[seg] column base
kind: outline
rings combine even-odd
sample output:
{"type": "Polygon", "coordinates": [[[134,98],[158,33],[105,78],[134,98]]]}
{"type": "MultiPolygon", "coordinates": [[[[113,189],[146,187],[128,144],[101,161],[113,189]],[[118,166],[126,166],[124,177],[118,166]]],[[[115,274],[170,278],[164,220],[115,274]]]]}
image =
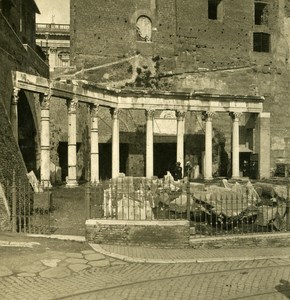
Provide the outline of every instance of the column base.
{"type": "Polygon", "coordinates": [[[237,180],[241,178],[240,176],[232,176],[231,179],[237,180]]]}
{"type": "Polygon", "coordinates": [[[67,184],[66,185],[67,188],[73,188],[78,186],[79,185],[77,181],[75,180],[68,180],[67,184]]]}
{"type": "Polygon", "coordinates": [[[203,179],[205,180],[213,180],[213,177],[207,177],[205,178],[203,179]]]}

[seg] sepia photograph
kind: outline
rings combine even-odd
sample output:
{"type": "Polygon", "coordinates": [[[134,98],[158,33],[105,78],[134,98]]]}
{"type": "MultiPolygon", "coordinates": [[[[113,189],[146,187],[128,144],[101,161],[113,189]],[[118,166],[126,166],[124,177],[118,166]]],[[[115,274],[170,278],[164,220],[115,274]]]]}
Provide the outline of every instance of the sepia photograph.
{"type": "Polygon", "coordinates": [[[290,299],[290,0],[0,0],[0,300],[54,300],[61,299],[84,300],[281,300],[290,299]]]}

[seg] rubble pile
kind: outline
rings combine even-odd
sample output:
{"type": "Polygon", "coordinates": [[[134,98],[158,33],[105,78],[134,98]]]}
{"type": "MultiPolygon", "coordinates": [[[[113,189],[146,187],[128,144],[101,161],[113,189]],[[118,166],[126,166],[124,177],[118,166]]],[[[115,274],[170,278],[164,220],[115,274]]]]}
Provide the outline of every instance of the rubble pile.
{"type": "Polygon", "coordinates": [[[142,177],[127,177],[123,175],[110,181],[109,187],[104,192],[104,201],[103,205],[104,217],[125,220],[147,220],[175,218],[184,218],[189,208],[192,221],[206,223],[210,226],[220,226],[221,228],[225,225],[239,226],[245,224],[264,227],[271,226],[277,230],[284,230],[285,224],[287,188],[283,186],[276,186],[260,183],[253,184],[249,181],[245,183],[230,183],[224,179],[218,184],[207,186],[201,183],[189,183],[183,180],[175,181],[169,172],[161,179],[149,179],[142,177]]]}

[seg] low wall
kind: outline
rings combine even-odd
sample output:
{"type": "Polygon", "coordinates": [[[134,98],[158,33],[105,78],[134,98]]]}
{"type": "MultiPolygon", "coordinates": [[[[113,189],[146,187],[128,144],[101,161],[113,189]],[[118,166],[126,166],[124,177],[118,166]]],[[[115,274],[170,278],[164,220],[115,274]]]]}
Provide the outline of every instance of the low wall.
{"type": "Polygon", "coordinates": [[[190,247],[197,249],[209,249],[222,248],[226,249],[229,248],[231,249],[236,248],[267,247],[290,247],[290,232],[285,233],[253,234],[230,236],[220,237],[192,238],[190,240],[190,247]]]}
{"type": "Polygon", "coordinates": [[[151,246],[156,246],[180,248],[188,247],[189,245],[190,229],[188,221],[134,221],[112,220],[91,219],[86,221],[86,240],[91,243],[106,244],[134,245],[151,246]]]}

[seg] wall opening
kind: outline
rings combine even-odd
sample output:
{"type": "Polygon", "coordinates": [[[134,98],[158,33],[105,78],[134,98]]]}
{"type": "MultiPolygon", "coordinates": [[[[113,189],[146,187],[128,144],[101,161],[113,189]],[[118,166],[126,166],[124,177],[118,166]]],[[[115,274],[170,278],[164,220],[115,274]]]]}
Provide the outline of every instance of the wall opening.
{"type": "Polygon", "coordinates": [[[137,20],[136,24],[137,38],[138,41],[151,42],[152,40],[152,23],[150,18],[146,16],[140,16],[137,20]]]}
{"type": "Polygon", "coordinates": [[[266,3],[256,2],[255,5],[255,25],[267,25],[268,23],[268,13],[269,13],[268,9],[268,5],[266,3]]]}
{"type": "Polygon", "coordinates": [[[208,19],[215,20],[219,20],[223,18],[224,12],[223,5],[223,1],[221,0],[208,0],[208,19]]]}
{"type": "Polygon", "coordinates": [[[33,116],[31,111],[29,103],[25,94],[22,90],[19,94],[18,107],[18,142],[20,150],[28,172],[33,171],[37,176],[38,174],[36,159],[37,148],[36,137],[36,128],[34,122],[33,116]]]}
{"type": "Polygon", "coordinates": [[[270,34],[261,32],[254,32],[253,35],[253,51],[258,52],[270,52],[270,34]]]}
{"type": "Polygon", "coordinates": [[[167,171],[170,171],[172,175],[175,167],[176,161],[176,143],[154,143],[154,175],[160,178],[167,174],[167,171]]]}

